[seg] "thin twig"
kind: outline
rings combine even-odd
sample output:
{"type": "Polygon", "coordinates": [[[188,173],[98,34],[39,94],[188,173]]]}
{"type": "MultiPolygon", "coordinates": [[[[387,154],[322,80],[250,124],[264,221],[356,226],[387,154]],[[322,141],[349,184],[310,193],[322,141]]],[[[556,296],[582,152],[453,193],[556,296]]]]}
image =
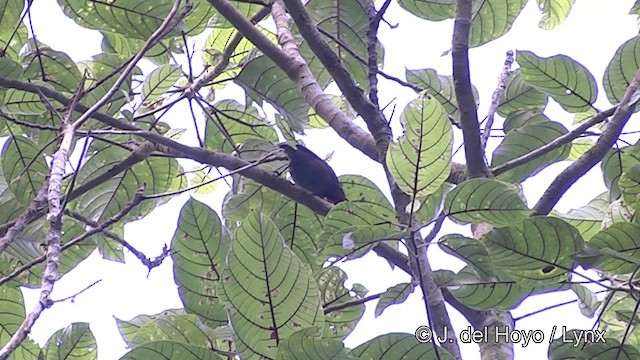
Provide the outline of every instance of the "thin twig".
{"type": "Polygon", "coordinates": [[[489,138],[494,121],[495,114],[500,104],[500,99],[506,88],[507,79],[511,73],[511,67],[514,61],[514,52],[511,50],[507,50],[506,57],[503,68],[498,80],[498,85],[492,96],[492,101],[490,106],[482,135],[482,141],[481,143],[483,151],[486,149],[486,145],[489,138]]]}

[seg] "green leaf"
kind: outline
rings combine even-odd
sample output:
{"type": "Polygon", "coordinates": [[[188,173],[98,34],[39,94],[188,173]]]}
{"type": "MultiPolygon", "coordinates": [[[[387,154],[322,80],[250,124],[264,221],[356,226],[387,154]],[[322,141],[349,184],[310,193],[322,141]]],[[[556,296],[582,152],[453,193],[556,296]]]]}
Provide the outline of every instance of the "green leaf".
{"type": "Polygon", "coordinates": [[[160,66],[149,74],[143,85],[141,97],[143,102],[152,102],[161,98],[162,95],[174,85],[181,75],[181,66],[173,64],[165,64],[160,66]]]}
{"type": "Polygon", "coordinates": [[[503,93],[500,99],[500,104],[497,111],[500,115],[504,117],[516,111],[529,110],[542,110],[546,107],[548,96],[542,92],[524,82],[519,70],[517,70],[512,73],[507,82],[503,93]]]}
{"type": "MultiPolygon", "coordinates": [[[[324,34],[327,45],[332,48],[341,61],[342,65],[360,87],[367,91],[369,86],[367,65],[362,63],[360,59],[365,59],[369,58],[368,49],[369,42],[368,35],[370,23],[369,13],[371,4],[368,0],[354,0],[339,2],[335,1],[329,2],[321,0],[311,0],[304,4],[311,20],[319,29],[324,34]],[[348,44],[349,51],[344,51],[344,44],[348,44]]],[[[315,76],[320,86],[324,88],[331,80],[325,67],[319,60],[308,44],[296,31],[294,35],[300,50],[300,54],[304,57],[312,72],[315,76]]],[[[384,57],[382,46],[378,43],[378,64],[382,69],[382,61],[384,57]]]]}
{"type": "Polygon", "coordinates": [[[540,112],[542,110],[531,109],[529,110],[524,110],[514,111],[508,114],[503,124],[503,130],[505,134],[513,130],[521,127],[525,125],[532,124],[538,122],[547,122],[551,120],[540,112]]]}
{"type": "Polygon", "coordinates": [[[423,19],[431,21],[440,21],[452,18],[455,16],[456,2],[455,0],[436,0],[426,1],[404,0],[398,0],[401,7],[410,13],[423,19]]]}
{"type": "MultiPolygon", "coordinates": [[[[349,201],[340,203],[333,207],[324,220],[324,227],[319,239],[324,255],[335,255],[339,256],[351,253],[353,249],[360,249],[367,250],[367,245],[383,239],[398,239],[404,237],[404,230],[394,225],[395,221],[395,213],[391,205],[385,196],[373,182],[361,176],[347,175],[339,178],[349,201]],[[344,246],[350,242],[353,246],[344,246]]],[[[356,255],[362,255],[361,251],[356,255]]]]}
{"type": "Polygon", "coordinates": [[[599,307],[600,303],[594,293],[589,289],[585,286],[578,284],[573,283],[569,285],[570,289],[575,293],[578,299],[578,304],[583,315],[592,318],[595,313],[599,307]]]}
{"type": "Polygon", "coordinates": [[[119,359],[122,360],[139,360],[143,359],[166,360],[172,360],[176,359],[185,360],[222,360],[223,358],[219,356],[212,350],[204,347],[200,347],[169,341],[154,341],[156,342],[147,343],[132,350],[119,359]]]}
{"type": "Polygon", "coordinates": [[[43,47],[31,51],[23,58],[23,65],[25,66],[24,75],[29,80],[37,80],[45,82],[53,86],[56,90],[69,93],[73,93],[77,88],[80,82],[82,76],[77,65],[66,53],[53,50],[47,47],[43,47]]]}
{"type": "Polygon", "coordinates": [[[628,86],[634,78],[637,71],[640,67],[640,40],[636,35],[622,44],[616,51],[613,57],[606,68],[603,78],[603,87],[609,101],[613,104],[619,103],[625,93],[628,86]]]}
{"type": "Polygon", "coordinates": [[[564,214],[556,212],[552,215],[559,217],[579,230],[582,236],[586,240],[588,240],[601,230],[602,224],[609,205],[607,198],[608,194],[605,192],[592,200],[586,205],[575,209],[571,209],[568,213],[564,214]]]}
{"type": "Polygon", "coordinates": [[[618,274],[624,274],[633,272],[640,262],[640,226],[632,223],[615,223],[595,235],[589,240],[589,245],[599,255],[593,266],[602,271],[618,274]],[[611,250],[625,256],[612,256],[612,253],[602,254],[605,249],[611,250]]]}
{"type": "Polygon", "coordinates": [[[97,342],[89,327],[89,323],[74,323],[63,329],[59,330],[52,335],[47,342],[43,350],[47,359],[62,359],[75,358],[84,360],[97,359],[97,342]]]}
{"type": "Polygon", "coordinates": [[[432,344],[424,344],[419,342],[416,338],[415,334],[395,333],[388,333],[390,334],[381,335],[358,346],[351,351],[350,355],[365,359],[388,360],[406,359],[407,360],[433,360],[437,359],[442,360],[452,360],[453,358],[447,351],[438,346],[437,353],[432,344]]]}
{"type": "MultiPolygon", "coordinates": [[[[455,94],[453,76],[448,76],[440,75],[433,69],[420,69],[416,70],[406,70],[405,74],[407,81],[423,89],[427,90],[428,94],[432,96],[441,103],[447,113],[455,119],[459,119],[457,100],[455,94]]],[[[479,95],[476,87],[472,85],[472,92],[476,101],[476,105],[479,105],[479,95]]]]}
{"type": "MultiPolygon", "coordinates": [[[[550,122],[540,122],[528,123],[519,128],[509,131],[493,153],[491,166],[495,167],[526,155],[535,150],[551,142],[557,138],[569,132],[561,123],[548,121],[550,122]]],[[[566,159],[570,152],[571,144],[568,143],[513,169],[498,175],[498,179],[510,182],[521,182],[526,179],[535,175],[553,163],[566,159]]]]}
{"type": "Polygon", "coordinates": [[[242,69],[236,80],[239,85],[244,88],[252,99],[260,104],[265,100],[269,102],[284,118],[294,131],[301,133],[308,121],[308,113],[310,107],[298,89],[295,83],[272,61],[265,56],[260,56],[248,62],[242,69]]]}
{"type": "MultiPolygon", "coordinates": [[[[112,176],[77,198],[74,202],[75,210],[97,221],[111,217],[120,211],[130,200],[139,189],[144,186],[145,194],[159,194],[169,190],[178,174],[179,167],[176,159],[159,157],[148,157],[132,166],[112,176]]],[[[130,152],[119,147],[97,141],[93,141],[87,152],[92,154],[80,170],[77,179],[77,184],[81,186],[94,181],[97,177],[104,176],[104,171],[113,171],[112,167],[118,167],[122,160],[129,156],[130,152]]],[[[148,215],[157,205],[164,204],[165,200],[145,201],[137,206],[127,215],[125,219],[139,218],[148,215]]]]}
{"type": "Polygon", "coordinates": [[[507,226],[514,225],[528,216],[530,212],[516,190],[508,185],[498,181],[487,179],[473,179],[461,183],[446,196],[444,209],[445,213],[455,220],[462,223],[467,223],[472,222],[476,223],[485,222],[497,226],[507,226]]]}
{"type": "Polygon", "coordinates": [[[399,187],[409,194],[414,194],[420,196],[425,196],[438,191],[449,175],[451,167],[451,157],[453,138],[450,124],[443,107],[439,102],[433,99],[427,99],[423,97],[410,103],[401,114],[401,121],[405,129],[405,134],[397,143],[393,143],[387,153],[387,162],[389,166],[389,170],[396,180],[399,187]]]}
{"type": "Polygon", "coordinates": [[[140,315],[129,321],[125,321],[115,318],[121,333],[126,342],[128,347],[134,348],[150,342],[165,340],[183,344],[189,344],[202,347],[206,347],[216,342],[212,329],[203,324],[198,316],[185,314],[183,310],[168,310],[161,313],[150,316],[146,315],[140,315]]]}
{"type": "MultiPolygon", "coordinates": [[[[22,74],[22,66],[17,62],[5,57],[0,57],[0,76],[5,78],[12,79],[18,79],[22,74]]],[[[0,17],[0,24],[2,19],[0,17]]]]}
{"type": "Polygon", "coordinates": [[[539,27],[548,30],[553,29],[566,20],[573,5],[575,0],[537,0],[538,6],[542,13],[542,17],[539,23],[539,27]]]}
{"type": "Polygon", "coordinates": [[[374,314],[376,318],[380,316],[386,308],[392,305],[396,304],[400,304],[404,302],[409,296],[413,292],[414,286],[409,283],[402,283],[397,285],[396,285],[389,288],[381,295],[376,306],[374,314]]]}
{"type": "Polygon", "coordinates": [[[480,241],[476,239],[457,234],[449,234],[442,237],[438,242],[440,248],[447,253],[458,258],[466,263],[477,275],[479,279],[486,280],[493,280],[496,273],[485,245],[480,241]]]}
{"type": "Polygon", "coordinates": [[[234,331],[234,340],[237,349],[245,359],[260,356],[274,358],[279,339],[283,339],[303,328],[324,326],[324,318],[320,305],[320,294],[316,283],[301,262],[287,246],[274,223],[265,215],[255,212],[243,221],[235,233],[222,278],[221,289],[228,306],[229,318],[234,331]]]}
{"type": "Polygon", "coordinates": [[[219,300],[217,288],[221,277],[231,240],[228,232],[215,212],[203,203],[191,198],[184,205],[181,209],[176,230],[173,236],[171,245],[172,253],[174,278],[182,301],[187,312],[200,316],[209,326],[213,327],[226,324],[228,320],[223,305],[219,300]]]}
{"type": "Polygon", "coordinates": [[[10,115],[40,115],[45,113],[46,109],[45,105],[38,94],[34,93],[10,88],[6,92],[3,103],[3,111],[10,115]]]}
{"type": "MultiPolygon", "coordinates": [[[[123,71],[122,65],[127,59],[119,54],[112,54],[102,53],[93,57],[92,61],[85,63],[91,75],[87,80],[85,87],[87,90],[92,89],[81,102],[87,106],[92,106],[109,91],[123,71]],[[115,70],[120,69],[120,71],[115,70]]],[[[120,91],[113,96],[108,103],[103,106],[100,111],[111,115],[117,113],[123,105],[127,103],[128,99],[124,94],[128,94],[132,90],[131,76],[129,76],[119,89],[120,91]]],[[[132,73],[137,75],[141,72],[136,68],[132,73]]],[[[104,126],[104,124],[99,124],[98,126],[104,126]]]]}
{"type": "Polygon", "coordinates": [[[517,225],[501,228],[495,228],[483,236],[481,240],[486,247],[494,267],[503,271],[520,283],[529,282],[533,284],[549,283],[556,284],[568,278],[574,266],[574,255],[582,248],[584,241],[578,231],[570,225],[559,218],[547,217],[534,217],[525,219],[517,225]]]}
{"type": "Polygon", "coordinates": [[[2,152],[2,171],[7,182],[16,199],[23,204],[29,204],[41,187],[49,171],[44,154],[40,153],[39,148],[31,140],[21,136],[16,137],[11,137],[4,145],[2,152]]]}
{"type": "Polygon", "coordinates": [[[517,51],[517,59],[523,79],[526,83],[551,96],[568,112],[575,113],[588,110],[595,103],[597,96],[597,85],[593,76],[585,67],[566,55],[559,55],[546,58],[539,57],[530,51],[517,51]]]}
{"type": "Polygon", "coordinates": [[[594,146],[595,142],[590,139],[580,138],[575,140],[571,144],[571,149],[569,154],[566,160],[570,161],[574,161],[576,160],[594,146]]]}
{"type": "MultiPolygon", "coordinates": [[[[205,141],[206,145],[209,149],[222,151],[227,153],[236,152],[242,153],[242,149],[241,145],[252,139],[257,140],[261,140],[266,144],[270,145],[278,141],[278,136],[273,126],[267,122],[265,118],[261,116],[256,108],[252,106],[245,106],[233,100],[222,100],[214,105],[211,110],[211,117],[207,120],[205,134],[205,141]]],[[[256,158],[266,155],[267,151],[272,151],[273,147],[270,149],[264,149],[256,158]]]]}
{"type": "Polygon", "coordinates": [[[329,304],[324,306],[325,311],[331,309],[331,311],[325,314],[325,326],[323,334],[323,339],[337,339],[342,340],[353,331],[355,327],[364,314],[365,308],[364,304],[354,304],[338,309],[336,307],[349,302],[363,299],[366,293],[357,291],[358,284],[354,284],[352,288],[347,288],[345,284],[347,280],[347,274],[341,269],[336,266],[329,266],[320,270],[316,276],[316,280],[320,289],[322,304],[329,304]]]}
{"type": "MultiPolygon", "coordinates": [[[[145,40],[153,34],[165,19],[172,7],[173,1],[169,0],[125,0],[119,1],[115,4],[108,2],[87,2],[83,0],[58,0],[66,15],[79,25],[85,28],[115,33],[135,39],[145,40]]],[[[192,9],[183,21],[183,26],[178,26],[185,34],[194,35],[203,31],[209,20],[215,13],[211,6],[204,0],[195,0],[191,2],[192,9]]],[[[182,3],[177,14],[186,13],[186,4],[182,3]]]]}
{"type": "Polygon", "coordinates": [[[359,359],[348,355],[342,342],[338,340],[323,339],[318,328],[313,327],[301,330],[294,333],[289,337],[285,339],[279,344],[276,358],[279,360],[296,360],[300,359],[313,360],[354,360],[359,359]]]}
{"type": "Polygon", "coordinates": [[[466,306],[479,310],[510,310],[519,306],[525,299],[531,295],[554,291],[558,291],[562,285],[553,284],[549,284],[534,286],[531,284],[518,284],[506,274],[502,272],[496,272],[496,278],[490,281],[484,280],[477,277],[473,271],[467,267],[462,269],[458,274],[446,276],[442,276],[442,271],[436,272],[438,280],[437,284],[441,287],[447,287],[455,298],[466,306]]]}
{"type": "Polygon", "coordinates": [[[628,205],[633,207],[637,202],[639,198],[640,192],[640,164],[635,164],[625,171],[622,174],[619,180],[619,185],[622,192],[624,202],[628,205]]]}
{"type": "Polygon", "coordinates": [[[469,47],[477,47],[500,37],[505,34],[510,30],[513,23],[526,4],[526,0],[483,0],[483,1],[473,1],[473,10],[472,21],[469,39],[469,47]]]}
{"type": "Polygon", "coordinates": [[[4,34],[11,33],[14,29],[21,21],[21,14],[25,6],[25,2],[22,0],[7,0],[0,4],[0,34],[4,34]]]}

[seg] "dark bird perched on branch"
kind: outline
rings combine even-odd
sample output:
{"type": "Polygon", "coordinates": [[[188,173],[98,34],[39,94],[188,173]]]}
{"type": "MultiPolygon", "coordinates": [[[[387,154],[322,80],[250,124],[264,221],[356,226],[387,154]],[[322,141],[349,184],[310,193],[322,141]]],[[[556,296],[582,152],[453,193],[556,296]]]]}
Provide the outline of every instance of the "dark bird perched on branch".
{"type": "Polygon", "coordinates": [[[283,143],[278,146],[282,148],[290,159],[290,164],[289,171],[295,183],[316,195],[326,199],[335,204],[346,200],[345,194],[333,170],[327,163],[305,147],[297,144],[295,148],[288,144],[283,143]]]}

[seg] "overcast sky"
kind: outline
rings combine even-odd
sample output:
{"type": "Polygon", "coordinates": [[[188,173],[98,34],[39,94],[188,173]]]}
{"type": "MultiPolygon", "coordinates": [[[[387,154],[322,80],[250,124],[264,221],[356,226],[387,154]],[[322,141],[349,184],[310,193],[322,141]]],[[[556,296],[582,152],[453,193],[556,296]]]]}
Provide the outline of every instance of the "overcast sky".
{"type": "MultiPolygon", "coordinates": [[[[57,283],[52,298],[57,299],[72,295],[98,279],[102,282],[77,298],[74,302],[59,303],[45,312],[33,329],[32,337],[42,345],[54,331],[78,321],[89,322],[98,342],[99,360],[116,359],[127,351],[117,329],[113,316],[127,320],[139,314],[153,314],[166,309],[182,307],[173,280],[171,262],[167,261],[147,277],[147,269],[128,253],[126,265],[103,260],[96,253],[57,283]]],[[[599,82],[608,63],[618,46],[638,32],[635,17],[626,15],[634,1],[613,1],[581,0],[576,2],[568,21],[553,31],[540,30],[537,26],[540,17],[533,0],[529,3],[508,34],[470,53],[472,81],[481,93],[480,119],[485,116],[507,49],[529,50],[541,56],[567,54],[587,67],[599,82]]],[[[451,74],[450,56],[440,56],[450,48],[453,22],[428,23],[413,17],[393,4],[384,18],[390,23],[399,25],[394,30],[382,24],[380,38],[385,47],[385,71],[402,78],[406,69],[435,68],[441,74],[451,74]]],[[[66,51],[75,61],[86,60],[100,52],[100,34],[79,27],[65,17],[53,1],[40,1],[33,4],[34,28],[39,39],[57,50],[66,51]]],[[[378,319],[373,320],[374,302],[368,305],[365,317],[346,341],[347,346],[353,347],[379,334],[397,331],[413,333],[417,326],[427,323],[420,295],[414,293],[405,304],[391,307],[378,319]]],[[[330,131],[310,131],[304,142],[320,156],[336,151],[330,163],[338,174],[360,174],[371,178],[388,194],[381,167],[356,151],[330,131]]],[[[140,221],[125,226],[125,238],[151,258],[160,253],[163,244],[168,244],[173,234],[178,213],[187,196],[180,196],[140,221]]],[[[362,283],[373,293],[381,292],[398,283],[409,281],[408,276],[400,271],[391,271],[387,263],[372,255],[363,259],[341,265],[349,273],[350,281],[362,283]]],[[[553,325],[590,328],[594,320],[582,318],[576,303],[528,319],[517,324],[518,328],[543,330],[548,337],[553,325]]],[[[590,173],[562,199],[557,208],[564,210],[582,205],[605,190],[599,170],[590,173]]],[[[396,117],[406,103],[417,96],[413,92],[381,79],[380,94],[382,105],[394,99],[397,106],[396,117]]],[[[552,166],[524,184],[529,203],[533,204],[565,163],[552,166]]],[[[538,296],[527,300],[514,314],[519,315],[574,298],[573,293],[565,292],[548,296],[538,296]]],[[[434,268],[458,269],[461,265],[432,246],[429,253],[434,268]]],[[[515,345],[517,357],[544,358],[549,344],[545,343],[524,349],[515,345]]],[[[212,206],[218,213],[225,188],[221,183],[218,193],[199,198],[212,206]]],[[[550,103],[548,115],[570,127],[572,118],[550,103]]],[[[478,359],[477,346],[463,345],[464,359],[478,359]]],[[[28,311],[33,308],[38,294],[37,290],[25,290],[28,311]]],[[[467,324],[460,315],[452,312],[457,333],[467,324]]],[[[441,234],[467,231],[447,223],[441,234]]],[[[602,90],[597,105],[603,109],[610,107],[602,90]]]]}

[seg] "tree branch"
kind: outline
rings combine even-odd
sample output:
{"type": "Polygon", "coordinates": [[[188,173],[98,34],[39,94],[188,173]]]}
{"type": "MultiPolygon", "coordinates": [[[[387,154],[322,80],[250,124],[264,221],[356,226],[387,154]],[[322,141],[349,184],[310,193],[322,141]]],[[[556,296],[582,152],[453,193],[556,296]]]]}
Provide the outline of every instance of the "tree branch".
{"type": "Polygon", "coordinates": [[[485,177],[489,174],[487,168],[484,158],[484,153],[482,149],[476,106],[471,86],[468,53],[472,11],[472,0],[457,0],[456,15],[454,25],[452,55],[454,86],[460,112],[460,122],[463,134],[467,172],[468,178],[476,178],[485,177]]]}
{"type": "Polygon", "coordinates": [[[603,112],[601,112],[582,123],[580,126],[564,135],[557,138],[547,144],[528,153],[518,158],[511,160],[492,169],[491,172],[495,177],[503,173],[519,166],[527,163],[556,149],[570,142],[584,134],[585,131],[591,127],[603,121],[614,113],[616,106],[603,112]]]}
{"type": "Polygon", "coordinates": [[[286,5],[288,10],[297,26],[300,33],[314,53],[330,74],[343,94],[358,114],[362,117],[375,140],[378,156],[381,160],[386,151],[390,140],[391,133],[383,114],[379,110],[376,105],[370,102],[361,89],[356,84],[349,73],[342,65],[341,60],[324,41],[320,32],[312,22],[302,3],[298,0],[283,0],[286,5]]]}
{"type": "Polygon", "coordinates": [[[610,148],[617,140],[636,107],[637,102],[631,103],[633,95],[637,92],[640,84],[640,70],[638,70],[634,78],[629,85],[623,97],[617,106],[606,128],[602,133],[592,148],[587,151],[558,175],[546,190],[534,208],[533,215],[546,215],[551,211],[565,192],[580,178],[595,165],[602,160],[610,148]]]}
{"type": "Polygon", "coordinates": [[[379,162],[379,157],[372,137],[352,122],[345,113],[336,106],[316,83],[313,75],[305,63],[301,63],[289,57],[263,34],[234,7],[226,0],[209,0],[210,4],[240,32],[279,67],[283,70],[296,85],[306,100],[316,112],[320,116],[344,139],[355,148],[374,160],[379,162]]]}

